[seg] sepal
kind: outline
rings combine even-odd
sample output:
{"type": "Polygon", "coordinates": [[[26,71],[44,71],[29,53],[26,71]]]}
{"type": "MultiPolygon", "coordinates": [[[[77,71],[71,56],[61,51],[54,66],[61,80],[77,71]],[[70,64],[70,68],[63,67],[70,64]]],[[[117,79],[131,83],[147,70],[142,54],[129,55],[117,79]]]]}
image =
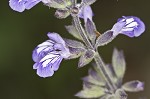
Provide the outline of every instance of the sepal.
{"type": "Polygon", "coordinates": [[[97,32],[96,27],[93,21],[88,18],[85,24],[85,28],[88,36],[92,43],[94,44],[95,43],[96,35],[96,30],[97,32]]]}
{"type": "Polygon", "coordinates": [[[103,46],[109,43],[114,39],[113,33],[114,32],[109,30],[107,31],[98,37],[96,41],[95,48],[100,47],[98,46],[103,46]]]}
{"type": "Polygon", "coordinates": [[[93,60],[95,53],[95,51],[89,49],[87,50],[86,50],[80,58],[79,61],[78,66],[79,68],[84,66],[88,64],[93,60]]]}
{"type": "Polygon", "coordinates": [[[69,39],[66,39],[64,38],[67,48],[68,47],[71,54],[67,59],[72,59],[80,57],[85,51],[86,50],[84,44],[78,41],[73,40],[69,39]]]}
{"type": "Polygon", "coordinates": [[[78,58],[84,53],[85,49],[75,48],[73,48],[69,47],[69,50],[71,54],[67,59],[73,59],[78,58]]]}
{"type": "Polygon", "coordinates": [[[78,41],[64,38],[66,45],[73,48],[78,48],[85,49],[85,48],[84,44],[78,41]]]}

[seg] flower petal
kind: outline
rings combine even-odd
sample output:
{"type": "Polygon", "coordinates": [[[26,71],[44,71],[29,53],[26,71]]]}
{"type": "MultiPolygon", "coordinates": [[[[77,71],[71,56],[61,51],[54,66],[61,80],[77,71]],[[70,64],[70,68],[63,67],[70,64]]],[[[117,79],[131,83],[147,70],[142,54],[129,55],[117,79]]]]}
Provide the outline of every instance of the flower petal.
{"type": "Polygon", "coordinates": [[[50,53],[44,57],[38,62],[33,65],[33,68],[36,69],[37,69],[37,74],[41,77],[49,77],[53,75],[55,70],[56,71],[57,71],[61,62],[63,58],[59,55],[55,55],[55,54],[50,53]]]}
{"type": "Polygon", "coordinates": [[[53,65],[52,68],[54,71],[57,71],[63,58],[59,56],[60,57],[56,57],[58,58],[53,65]]]}
{"type": "Polygon", "coordinates": [[[9,2],[9,6],[14,10],[18,12],[22,12],[26,9],[30,9],[41,1],[42,0],[10,0],[9,2]]]}
{"type": "Polygon", "coordinates": [[[50,33],[50,32],[47,34],[50,39],[56,43],[53,47],[54,47],[54,50],[58,50],[57,49],[61,51],[58,51],[59,55],[60,53],[63,58],[68,58],[71,54],[68,47],[66,46],[65,42],[61,36],[59,34],[55,33],[50,33]]]}
{"type": "Polygon", "coordinates": [[[43,77],[43,78],[52,76],[54,73],[54,72],[50,66],[42,68],[44,67],[40,66],[37,70],[37,74],[41,77],[43,77]]]}
{"type": "Polygon", "coordinates": [[[88,19],[92,20],[92,16],[94,15],[90,6],[85,6],[82,8],[81,9],[78,15],[79,17],[84,19],[85,23],[87,22],[87,18],[88,19]]]}
{"type": "Polygon", "coordinates": [[[54,50],[53,48],[54,42],[50,40],[48,40],[40,44],[33,50],[32,57],[33,61],[36,62],[40,61],[46,54],[54,50]]]}
{"type": "Polygon", "coordinates": [[[27,0],[29,1],[25,4],[25,8],[29,10],[30,9],[40,2],[42,1],[40,0],[27,0]]]}
{"type": "Polygon", "coordinates": [[[65,42],[59,34],[55,33],[50,33],[50,32],[46,35],[48,36],[50,40],[54,41],[54,42],[62,44],[64,46],[65,46],[65,42]]]}
{"type": "Polygon", "coordinates": [[[145,25],[139,18],[135,17],[134,18],[134,19],[138,24],[137,28],[135,28],[134,33],[135,37],[140,36],[145,30],[145,25]]]}
{"type": "Polygon", "coordinates": [[[25,5],[24,5],[26,1],[27,0],[10,0],[9,2],[9,6],[12,7],[10,8],[18,12],[23,12],[25,9],[25,5]]]}
{"type": "Polygon", "coordinates": [[[112,32],[113,30],[113,36],[117,36],[120,32],[123,27],[124,27],[125,23],[126,22],[118,22],[115,24],[114,25],[111,30],[112,32]]]}
{"type": "Polygon", "coordinates": [[[39,65],[40,64],[36,63],[33,65],[33,69],[38,69],[39,65]]]}

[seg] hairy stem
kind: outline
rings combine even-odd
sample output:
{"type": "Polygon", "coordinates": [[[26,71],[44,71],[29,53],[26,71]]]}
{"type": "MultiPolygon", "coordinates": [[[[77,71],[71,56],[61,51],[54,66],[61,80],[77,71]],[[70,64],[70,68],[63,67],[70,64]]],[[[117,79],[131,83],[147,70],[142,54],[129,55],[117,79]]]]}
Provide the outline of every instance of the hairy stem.
{"type": "Polygon", "coordinates": [[[109,75],[106,71],[106,68],[104,63],[98,52],[96,52],[94,59],[99,69],[102,74],[102,75],[110,88],[113,92],[116,90],[116,86],[115,85],[112,81],[109,75]]]}
{"type": "Polygon", "coordinates": [[[82,38],[84,43],[85,43],[88,48],[93,49],[94,49],[87,36],[86,35],[85,31],[82,26],[80,21],[79,17],[75,16],[74,18],[73,16],[74,23],[76,28],[80,34],[82,38]]]}
{"type": "Polygon", "coordinates": [[[73,0],[73,5],[75,6],[77,2],[77,0],[73,0]]]}
{"type": "MultiPolygon", "coordinates": [[[[96,63],[96,65],[99,69],[102,74],[102,75],[104,78],[111,91],[113,91],[113,93],[116,89],[116,86],[112,81],[108,73],[107,72],[105,65],[103,61],[98,52],[97,50],[94,58],[94,59],[96,63]]],[[[74,16],[76,17],[73,17],[73,20],[76,28],[80,34],[83,40],[87,47],[93,50],[95,50],[88,38],[85,32],[85,31],[82,26],[80,20],[78,16],[74,16]]]]}

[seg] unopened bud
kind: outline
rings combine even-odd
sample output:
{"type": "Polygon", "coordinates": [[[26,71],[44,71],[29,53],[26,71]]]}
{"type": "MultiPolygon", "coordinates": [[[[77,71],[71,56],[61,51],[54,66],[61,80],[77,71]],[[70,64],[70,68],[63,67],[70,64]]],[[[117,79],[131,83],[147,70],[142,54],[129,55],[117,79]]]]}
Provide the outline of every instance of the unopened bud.
{"type": "Polygon", "coordinates": [[[64,10],[58,9],[57,11],[56,9],[55,16],[56,17],[60,19],[62,19],[68,17],[70,13],[69,12],[68,10],[64,10]]]}

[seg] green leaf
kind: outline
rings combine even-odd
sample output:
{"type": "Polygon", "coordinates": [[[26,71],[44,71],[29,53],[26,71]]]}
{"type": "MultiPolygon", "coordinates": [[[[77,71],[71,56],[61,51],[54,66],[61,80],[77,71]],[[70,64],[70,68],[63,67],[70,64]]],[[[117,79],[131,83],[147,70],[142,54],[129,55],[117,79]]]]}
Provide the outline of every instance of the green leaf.
{"type": "Polygon", "coordinates": [[[126,64],[123,53],[122,51],[118,51],[117,49],[114,49],[112,58],[112,62],[113,68],[117,77],[119,78],[117,79],[122,79],[125,73],[126,68],[126,64]]]}
{"type": "Polygon", "coordinates": [[[137,92],[145,90],[144,89],[144,83],[137,80],[133,81],[131,81],[124,84],[122,87],[125,91],[132,92],[137,92]]]}
{"type": "Polygon", "coordinates": [[[98,98],[105,94],[105,90],[107,90],[105,88],[93,85],[91,85],[87,84],[89,85],[85,84],[83,86],[83,90],[82,90],[75,95],[76,96],[82,98],[91,98],[89,99],[94,98],[98,98]]]}
{"type": "Polygon", "coordinates": [[[81,36],[80,36],[78,31],[77,30],[74,26],[75,25],[68,25],[70,26],[65,26],[65,27],[70,34],[74,37],[80,40],[82,40],[81,36]]]}
{"type": "Polygon", "coordinates": [[[81,79],[85,82],[88,82],[94,85],[101,86],[105,86],[105,83],[103,79],[102,80],[102,76],[101,78],[100,76],[97,72],[92,69],[89,69],[88,73],[89,75],[81,79]]]}

